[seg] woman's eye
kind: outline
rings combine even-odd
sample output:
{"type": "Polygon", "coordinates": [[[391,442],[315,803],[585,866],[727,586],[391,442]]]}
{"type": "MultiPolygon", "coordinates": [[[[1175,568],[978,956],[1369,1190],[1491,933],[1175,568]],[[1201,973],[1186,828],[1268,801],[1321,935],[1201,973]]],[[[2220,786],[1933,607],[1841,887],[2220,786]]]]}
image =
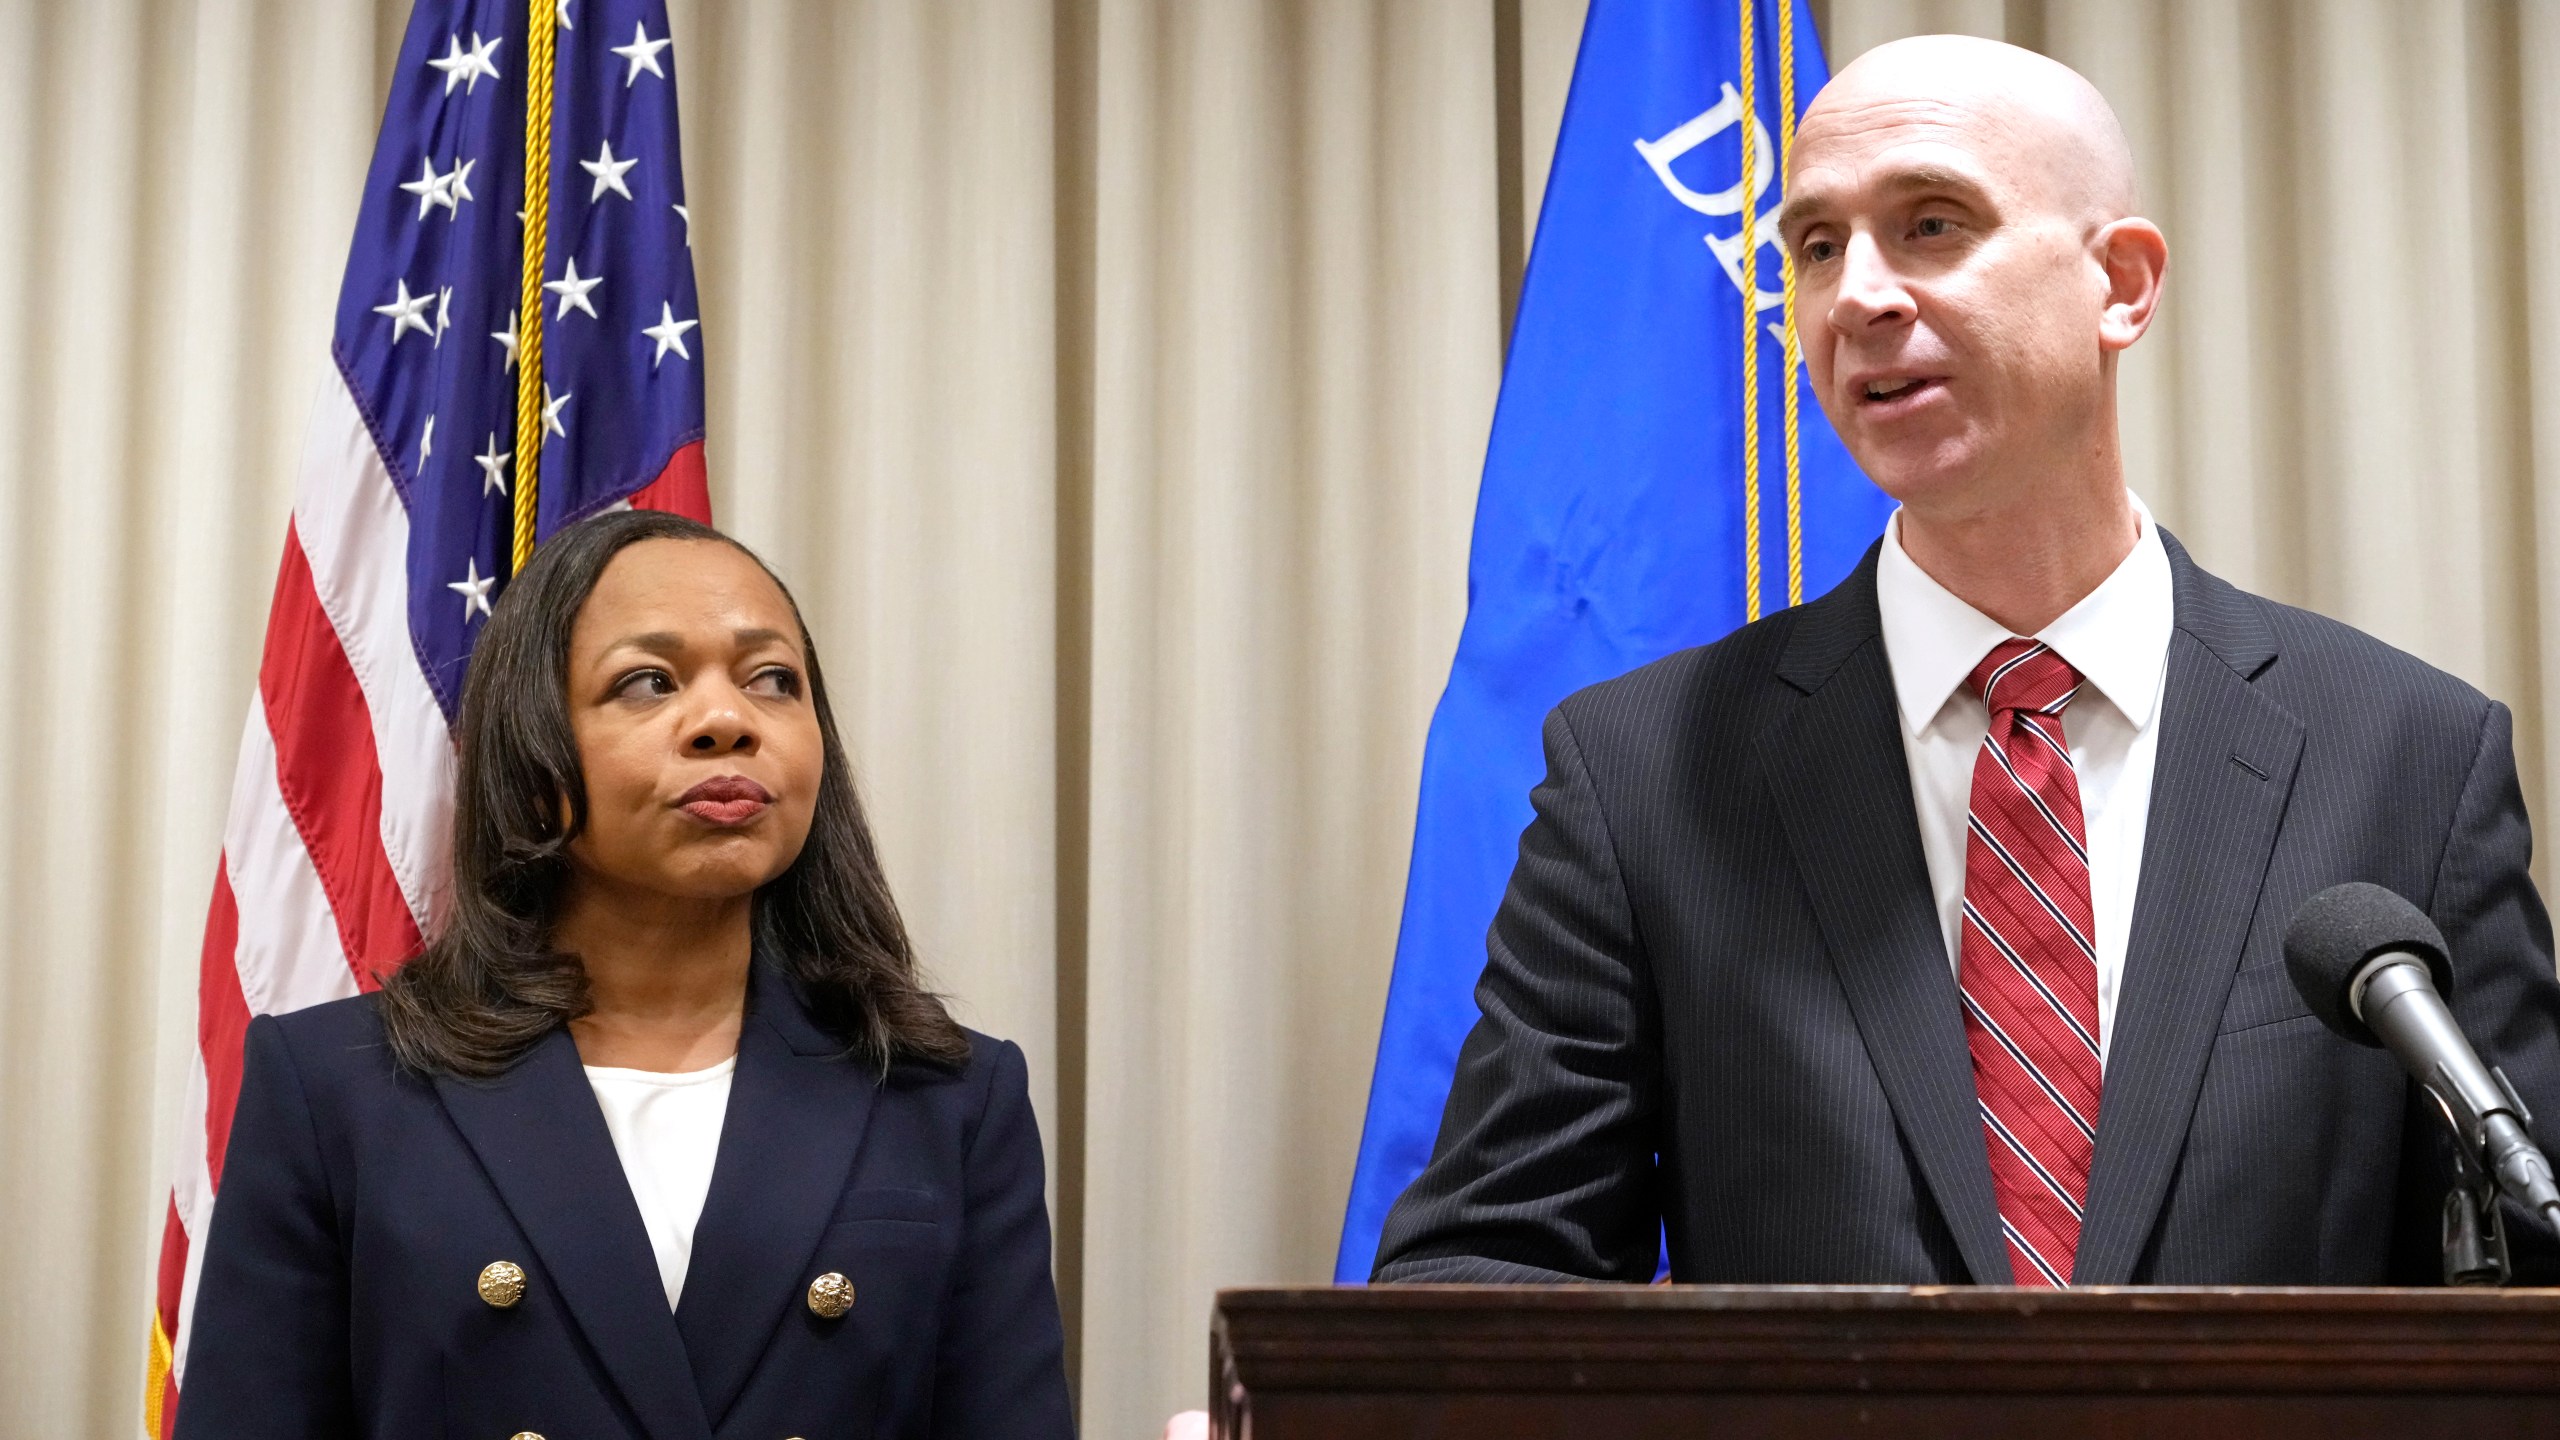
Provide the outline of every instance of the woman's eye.
{"type": "Polygon", "coordinates": [[[671,678],[663,671],[651,669],[632,672],[617,681],[611,693],[617,699],[640,699],[660,697],[674,693],[675,687],[671,678]]]}
{"type": "Polygon", "coordinates": [[[800,678],[796,672],[784,666],[771,666],[760,671],[749,681],[749,689],[755,693],[784,698],[796,698],[801,692],[800,678]]]}

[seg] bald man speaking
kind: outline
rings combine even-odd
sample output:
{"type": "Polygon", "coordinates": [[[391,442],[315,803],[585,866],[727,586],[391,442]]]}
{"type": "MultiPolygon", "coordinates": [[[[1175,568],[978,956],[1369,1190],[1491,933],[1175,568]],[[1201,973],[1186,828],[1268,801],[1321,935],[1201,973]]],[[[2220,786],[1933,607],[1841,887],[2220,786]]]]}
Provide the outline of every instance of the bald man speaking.
{"type": "MultiPolygon", "coordinates": [[[[2539,1116],[2560,1118],[2560,998],[2504,706],[2348,627],[2244,593],[2200,569],[2125,487],[2118,432],[2117,366],[2161,301],[2168,242],[2136,209],[2127,141],[2102,97],[2067,67],[1994,42],[1933,36],[1874,49],[1838,74],[1803,118],[1781,211],[1811,387],[1853,456],[1901,508],[1862,565],[1824,597],[1568,698],[1545,724],[1547,768],[1502,906],[1433,1160],[1392,1211],[1378,1252],[1380,1281],[1648,1280],[1666,1241],[1673,1278],[1703,1283],[2433,1284],[2452,1155],[2391,1056],[2338,1039],[2307,1011],[2281,960],[2285,924],[2306,897],[2348,879],[2382,883],[2425,909],[2451,943],[2455,1018],[2539,1116]]],[[[2519,1212],[2508,1218],[2519,1278],[2560,1279],[2560,1248],[2519,1212]]]]}

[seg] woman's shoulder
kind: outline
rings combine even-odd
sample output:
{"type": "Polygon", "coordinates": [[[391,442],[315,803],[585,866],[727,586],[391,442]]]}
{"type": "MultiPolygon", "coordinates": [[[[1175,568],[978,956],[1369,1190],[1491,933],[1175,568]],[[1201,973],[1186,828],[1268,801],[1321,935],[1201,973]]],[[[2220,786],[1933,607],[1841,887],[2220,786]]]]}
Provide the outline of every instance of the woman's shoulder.
{"type": "Polygon", "coordinates": [[[1032,1112],[1028,1061],[1022,1049],[1014,1043],[963,1027],[969,1046],[969,1060],[960,1072],[959,1099],[963,1134],[973,1140],[989,1129],[1005,1134],[1024,1127],[1032,1112]]]}
{"type": "Polygon", "coordinates": [[[369,1038],[378,1041],[383,1037],[379,991],[369,991],[259,1018],[273,1022],[297,1042],[369,1038]]]}
{"type": "Polygon", "coordinates": [[[261,1029],[268,1033],[265,1043],[281,1045],[296,1072],[343,1076],[361,1072],[392,1078],[398,1072],[381,1019],[379,992],[368,992],[281,1013],[257,1017],[251,1021],[248,1044],[259,1045],[261,1029]]]}
{"type": "Polygon", "coordinates": [[[976,1135],[991,1118],[1002,1124],[1004,1117],[1030,1109],[1029,1070],[1023,1050],[1015,1043],[963,1027],[968,1044],[967,1058],[955,1065],[908,1059],[893,1064],[879,1080],[881,1097],[892,1104],[938,1118],[928,1122],[937,1127],[950,1127],[965,1139],[976,1135]]]}
{"type": "Polygon", "coordinates": [[[982,1103],[992,1091],[1019,1090],[1028,1093],[1028,1066],[1021,1048],[1013,1042],[961,1027],[968,1044],[967,1059],[955,1065],[911,1057],[893,1062],[883,1079],[885,1089],[944,1097],[961,1104],[982,1103]]]}
{"type": "Polygon", "coordinates": [[[1027,1065],[1022,1049],[1013,1042],[962,1027],[962,1032],[969,1044],[970,1056],[966,1068],[967,1075],[987,1083],[1009,1076],[1019,1079],[1025,1076],[1027,1065]]]}

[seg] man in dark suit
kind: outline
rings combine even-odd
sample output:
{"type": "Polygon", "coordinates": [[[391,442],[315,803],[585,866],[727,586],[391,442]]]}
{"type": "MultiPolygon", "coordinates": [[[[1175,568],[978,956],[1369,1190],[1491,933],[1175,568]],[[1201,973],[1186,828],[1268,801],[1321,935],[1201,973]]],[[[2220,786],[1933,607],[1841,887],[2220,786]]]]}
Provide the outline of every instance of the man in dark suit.
{"type": "MultiPolygon", "coordinates": [[[[2241,592],[2198,568],[2126,490],[2116,434],[2116,359],[2146,329],[2162,291],[2167,242],[2134,212],[2130,151],[2106,103],[2074,72],[2012,46],[1934,36],[1879,48],[1842,70],[1804,117],[1781,210],[1811,386],[1854,456],[1902,507],[1868,560],[1823,598],[1570,697],[1546,722],[1547,773],[1504,901],[1434,1157],[1384,1227],[1380,1281],[1647,1280],[1666,1242],[1673,1279],[1707,1282],[2366,1284],[2433,1281],[2450,1158],[2437,1120],[2389,1055],[2333,1037],[2300,1002],[2280,957],[2284,926],[2303,899],[2346,879],[2380,882],[2426,909],[2452,946],[2456,1018],[2540,1115],[2560,1115],[2560,1002],[2504,706],[2349,628],[2241,592]]],[[[2548,1277],[2560,1250],[2518,1211],[2508,1216],[2520,1272],[2548,1277]]]]}

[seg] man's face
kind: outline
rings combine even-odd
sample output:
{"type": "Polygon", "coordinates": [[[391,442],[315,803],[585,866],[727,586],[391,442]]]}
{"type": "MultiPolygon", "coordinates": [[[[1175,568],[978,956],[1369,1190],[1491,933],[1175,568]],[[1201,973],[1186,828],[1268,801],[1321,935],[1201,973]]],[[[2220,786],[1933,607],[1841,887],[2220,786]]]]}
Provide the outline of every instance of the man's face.
{"type": "Polygon", "coordinates": [[[1999,106],[1874,93],[1826,96],[1807,118],[1794,152],[1782,232],[1797,264],[1797,321],[1812,388],[1846,446],[1874,482],[1899,501],[1953,513],[1994,507],[2039,470],[2067,461],[2101,415],[2107,382],[2097,325],[2107,303],[2108,275],[2089,247],[2091,223],[2030,126],[2005,122],[1999,106]]]}

